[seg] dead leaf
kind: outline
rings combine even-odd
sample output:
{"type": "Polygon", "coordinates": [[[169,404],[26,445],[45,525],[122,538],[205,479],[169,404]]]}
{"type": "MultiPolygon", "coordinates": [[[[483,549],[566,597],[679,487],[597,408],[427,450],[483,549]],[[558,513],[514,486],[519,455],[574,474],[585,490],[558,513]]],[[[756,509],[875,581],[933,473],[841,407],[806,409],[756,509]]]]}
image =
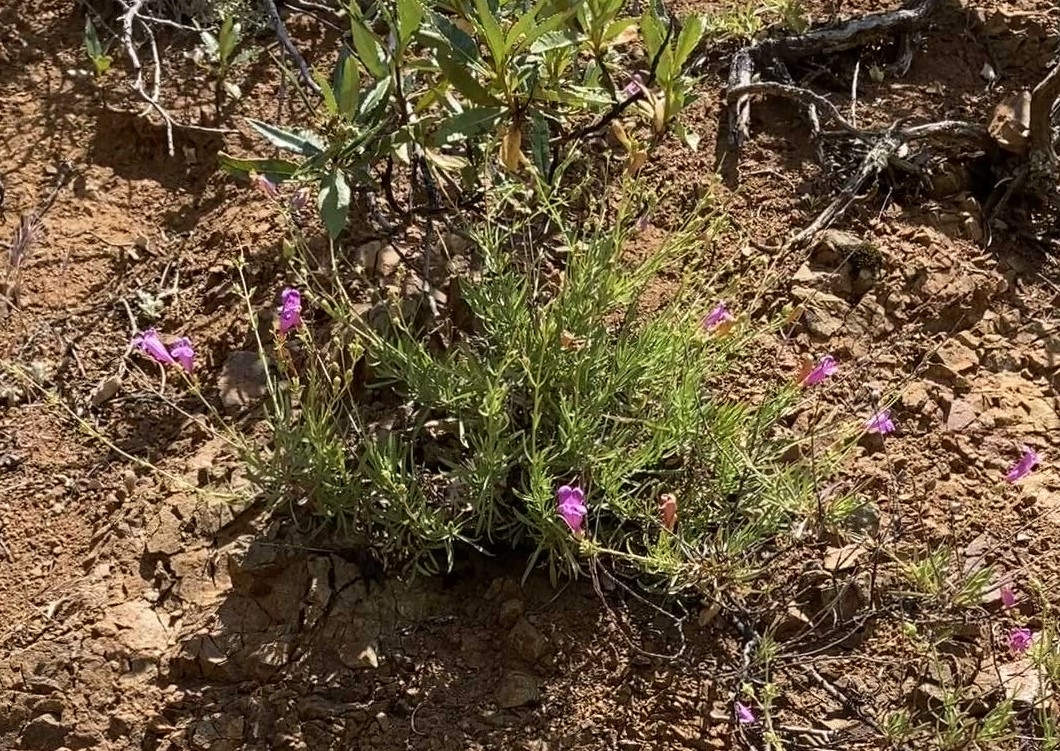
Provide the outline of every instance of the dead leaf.
{"type": "Polygon", "coordinates": [[[560,347],[566,350],[579,350],[583,348],[586,342],[583,338],[577,337],[569,331],[564,330],[560,335],[560,347]]]}
{"type": "Polygon", "coordinates": [[[512,172],[517,172],[520,166],[522,159],[521,147],[522,133],[521,129],[514,125],[506,127],[501,140],[500,155],[500,161],[505,168],[512,172]]]}
{"type": "Polygon", "coordinates": [[[648,157],[648,151],[643,149],[639,149],[632,154],[627,165],[627,174],[634,176],[643,168],[647,161],[648,157]]]}
{"type": "Polygon", "coordinates": [[[627,153],[633,152],[633,145],[624,127],[621,122],[617,120],[613,120],[611,124],[611,130],[613,135],[619,143],[623,146],[627,153]]]}
{"type": "Polygon", "coordinates": [[[630,44],[639,40],[640,34],[639,24],[632,24],[612,39],[609,46],[620,46],[630,44]]]}

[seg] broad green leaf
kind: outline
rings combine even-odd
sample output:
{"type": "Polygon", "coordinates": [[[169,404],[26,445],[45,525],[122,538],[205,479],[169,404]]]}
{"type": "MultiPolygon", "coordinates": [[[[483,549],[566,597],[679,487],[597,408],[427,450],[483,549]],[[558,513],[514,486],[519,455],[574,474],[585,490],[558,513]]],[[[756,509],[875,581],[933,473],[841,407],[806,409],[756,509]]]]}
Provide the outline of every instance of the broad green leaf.
{"type": "Polygon", "coordinates": [[[400,49],[404,49],[419,28],[426,10],[421,0],[397,0],[398,12],[398,37],[400,49]]]}
{"type": "Polygon", "coordinates": [[[486,0],[474,0],[478,24],[482,30],[490,53],[495,70],[500,71],[506,62],[507,56],[507,50],[504,44],[504,37],[498,21],[486,0]]]}
{"type": "Polygon", "coordinates": [[[509,29],[504,42],[507,49],[512,49],[524,34],[530,31],[537,19],[538,15],[544,7],[550,0],[537,0],[534,5],[519,18],[509,29]]]}
{"type": "Polygon", "coordinates": [[[205,30],[200,32],[201,41],[205,52],[208,58],[215,60],[219,60],[219,43],[216,37],[211,33],[205,30]]]}
{"type": "Polygon", "coordinates": [[[648,59],[651,61],[655,59],[663,43],[665,36],[665,29],[661,22],[651,9],[647,9],[644,13],[641,19],[640,25],[642,37],[648,59]]]}
{"type": "Polygon", "coordinates": [[[704,18],[699,15],[692,15],[686,19],[678,37],[673,63],[675,72],[679,72],[686,62],[688,57],[700,42],[706,27],[704,18]]]}
{"type": "Polygon", "coordinates": [[[318,210],[329,234],[332,239],[337,238],[346,224],[350,202],[351,194],[350,188],[345,174],[337,168],[333,168],[321,182],[321,189],[318,195],[318,210]]]}
{"type": "Polygon", "coordinates": [[[569,10],[562,13],[558,13],[538,24],[527,32],[521,41],[517,41],[515,48],[520,49],[528,45],[532,45],[534,41],[544,35],[557,31],[560,27],[565,25],[574,14],[574,10],[569,10]]]}
{"type": "Polygon", "coordinates": [[[611,22],[606,29],[603,35],[603,43],[606,45],[624,33],[625,31],[638,23],[638,19],[631,17],[625,17],[611,22]]]}
{"type": "Polygon", "coordinates": [[[358,56],[370,74],[377,79],[385,78],[390,73],[384,59],[384,48],[378,37],[369,30],[359,18],[351,14],[350,18],[351,32],[354,46],[358,56]]]}
{"type": "Polygon", "coordinates": [[[252,118],[246,118],[247,123],[262,136],[276,147],[297,153],[306,156],[312,156],[322,153],[326,147],[323,140],[316,134],[309,131],[299,130],[286,130],[252,118]]]}
{"type": "Polygon", "coordinates": [[[552,31],[541,35],[534,41],[530,47],[530,53],[538,55],[578,44],[581,40],[574,35],[559,31],[552,31]]]}
{"type": "Polygon", "coordinates": [[[359,107],[360,91],[360,74],[357,60],[351,55],[343,55],[337,64],[334,77],[334,89],[338,112],[351,119],[357,112],[359,107]]]}
{"type": "Polygon", "coordinates": [[[278,183],[293,176],[298,172],[300,165],[294,162],[283,159],[242,159],[230,156],[224,152],[218,152],[219,167],[230,174],[240,177],[248,177],[250,172],[255,172],[264,176],[274,183],[278,183]]]}
{"type": "Polygon", "coordinates": [[[481,107],[471,108],[445,120],[440,124],[435,134],[435,144],[442,145],[461,140],[493,130],[497,121],[505,111],[504,107],[496,106],[494,107],[481,107]]]}
{"type": "Polygon", "coordinates": [[[446,17],[436,13],[431,13],[431,24],[421,27],[420,34],[423,43],[433,49],[447,53],[451,58],[463,64],[477,64],[481,59],[478,46],[474,39],[463,30],[454,24],[446,17]]]}
{"type": "Polygon", "coordinates": [[[485,106],[493,105],[498,103],[497,99],[490,94],[480,83],[473,78],[468,68],[457,63],[439,50],[437,54],[438,64],[449,81],[455,89],[466,97],[474,104],[485,106]]]}
{"type": "Polygon", "coordinates": [[[389,91],[391,82],[390,78],[383,78],[374,85],[360,103],[360,113],[361,118],[370,118],[378,107],[385,104],[389,91]]]}

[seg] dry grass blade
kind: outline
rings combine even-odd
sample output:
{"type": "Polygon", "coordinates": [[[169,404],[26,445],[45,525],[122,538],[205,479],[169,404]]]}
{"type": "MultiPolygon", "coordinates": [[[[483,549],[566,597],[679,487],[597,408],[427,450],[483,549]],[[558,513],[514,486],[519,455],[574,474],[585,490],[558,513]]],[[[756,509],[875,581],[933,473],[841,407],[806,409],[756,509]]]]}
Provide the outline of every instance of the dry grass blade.
{"type": "Polygon", "coordinates": [[[8,279],[18,274],[22,265],[29,255],[33,247],[39,240],[41,225],[37,216],[33,213],[28,212],[22,214],[19,224],[14,233],[9,246],[7,261],[7,275],[8,279]]]}

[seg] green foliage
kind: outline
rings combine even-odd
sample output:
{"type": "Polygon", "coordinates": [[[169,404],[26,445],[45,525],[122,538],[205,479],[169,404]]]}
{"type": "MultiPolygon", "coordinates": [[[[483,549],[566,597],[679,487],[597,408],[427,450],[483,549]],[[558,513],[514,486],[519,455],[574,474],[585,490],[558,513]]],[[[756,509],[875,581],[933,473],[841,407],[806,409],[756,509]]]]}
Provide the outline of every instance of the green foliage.
{"type": "Polygon", "coordinates": [[[113,60],[111,56],[107,54],[99,39],[96,28],[90,17],[85,17],[84,44],[87,55],[92,63],[94,72],[97,78],[102,76],[110,70],[113,60]]]}
{"type": "Polygon", "coordinates": [[[623,255],[633,221],[624,213],[575,226],[558,207],[543,208],[512,225],[510,208],[501,199],[494,215],[475,235],[481,271],[458,287],[474,323],[451,345],[440,350],[418,332],[415,312],[395,302],[389,324],[381,329],[366,324],[337,288],[317,292],[344,341],[313,352],[311,367],[296,376],[302,389],[298,410],[277,403],[276,451],[257,472],[278,494],[291,491],[323,516],[337,520],[387,560],[410,561],[431,572],[444,566],[460,543],[491,549],[529,546],[532,561],[547,560],[553,573],[577,571],[585,556],[604,554],[682,587],[696,580],[753,579],[763,546],[814,506],[812,476],[802,467],[779,460],[785,445],[772,438],[774,423],[795,403],[796,389],[783,386],[758,407],[727,400],[710,388],[738,354],[746,335],[711,336],[699,324],[711,301],[701,298],[701,278],[693,273],[661,313],[643,314],[643,294],[664,267],[688,261],[694,249],[711,240],[718,218],[708,206],[647,260],[631,268],[623,255]],[[555,492],[564,483],[585,488],[590,510],[586,538],[575,538],[557,513],[555,492]],[[660,512],[660,494],[676,494],[680,523],[669,531],[660,512]],[[355,397],[351,363],[363,357],[370,374],[365,392],[355,397]],[[547,225],[557,230],[525,252],[513,252],[513,246],[547,225]],[[380,424],[367,404],[405,415],[396,423],[380,424]],[[562,282],[544,281],[545,269],[554,262],[566,266],[562,282]]]}
{"type": "Polygon", "coordinates": [[[222,17],[220,28],[216,34],[204,29],[200,33],[203,55],[198,59],[211,70],[215,78],[215,97],[218,111],[222,105],[224,92],[234,99],[242,98],[242,92],[238,84],[230,80],[231,73],[236,69],[249,63],[256,52],[255,48],[249,47],[237,53],[237,49],[243,41],[243,24],[236,20],[236,15],[227,14],[222,17]]]}
{"type": "MultiPolygon", "coordinates": [[[[621,0],[591,0],[574,4],[556,0],[537,0],[533,3],[456,0],[445,2],[403,1],[372,6],[368,16],[357,1],[349,3],[350,48],[345,48],[330,75],[318,72],[313,77],[321,90],[322,104],[312,131],[320,153],[307,153],[303,132],[251,123],[272,145],[304,156],[295,178],[320,184],[319,205],[331,211],[324,219],[333,238],[342,227],[337,221],[342,207],[334,203],[335,174],[345,175],[351,187],[378,187],[377,164],[424,164],[437,184],[476,188],[484,170],[492,169],[495,153],[498,167],[510,173],[534,173],[544,178],[579,145],[575,132],[609,112],[616,114],[633,74],[629,45],[639,34],[652,69],[639,73],[646,83],[633,93],[641,109],[629,108],[626,118],[642,112],[653,141],[663,136],[693,99],[688,65],[706,30],[704,19],[694,16],[677,25],[653,5],[638,19],[623,16],[621,0]]],[[[627,137],[636,167],[647,158],[647,151],[627,137]]],[[[698,135],[678,128],[679,137],[695,148],[698,135]]],[[[226,157],[226,168],[238,173],[237,160],[226,157]]],[[[219,55],[226,49],[222,36],[215,44],[219,55]]]]}

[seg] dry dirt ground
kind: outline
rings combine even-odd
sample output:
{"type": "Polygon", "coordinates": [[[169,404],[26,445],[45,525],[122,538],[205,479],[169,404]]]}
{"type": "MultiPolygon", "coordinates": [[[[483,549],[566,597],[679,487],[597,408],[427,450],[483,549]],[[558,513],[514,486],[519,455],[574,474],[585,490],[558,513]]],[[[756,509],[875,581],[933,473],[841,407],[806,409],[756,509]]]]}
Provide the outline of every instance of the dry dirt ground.
{"type": "MultiPolygon", "coordinates": [[[[198,425],[199,402],[167,405],[154,396],[156,371],[127,366],[132,316],[160,297],[165,331],[191,336],[200,346],[202,392],[216,404],[223,366],[251,337],[235,283],[238,255],[263,309],[283,285],[282,229],[259,195],[215,170],[218,148],[246,154],[261,146],[247,137],[177,134],[177,156],[166,155],[164,130],[101,96],[91,80],[70,72],[83,66],[81,17],[69,1],[0,4],[0,175],[6,189],[0,235],[10,238],[22,213],[42,205],[64,179],[22,276],[20,297],[0,329],[0,749],[42,749],[727,749],[757,742],[754,730],[734,727],[727,688],[741,665],[742,642],[723,616],[706,624],[674,602],[661,611],[620,588],[577,582],[556,590],[536,574],[521,585],[522,562],[473,561],[445,580],[384,581],[341,545],[304,538],[287,524],[236,517],[246,478],[223,444],[198,425]],[[15,366],[32,371],[45,390],[27,388],[11,374],[15,366]],[[104,401],[97,390],[118,374],[121,387],[104,401]]],[[[755,298],[764,262],[776,262],[772,301],[805,301],[806,314],[789,337],[764,342],[769,375],[795,371],[799,355],[832,352],[843,369],[821,394],[823,409],[859,413],[873,390],[895,394],[896,435],[859,449],[844,477],[862,481],[885,521],[901,520],[899,546],[914,556],[929,547],[953,545],[968,564],[991,563],[1025,590],[1038,578],[1055,606],[1060,583],[1057,356],[1060,351],[1060,277],[1054,263],[1011,232],[997,232],[984,250],[977,187],[962,178],[929,192],[882,188],[855,205],[839,226],[878,247],[882,262],[869,291],[845,288],[827,249],[771,259],[767,246],[811,220],[830,190],[795,108],[765,102],[755,107],[750,142],[716,187],[735,225],[725,257],[736,269],[726,279],[733,308],[755,298]],[[1018,488],[1000,482],[1024,443],[1037,448],[1044,464],[1018,488]]],[[[897,707],[930,705],[933,681],[976,685],[984,666],[1005,660],[1002,633],[1015,622],[986,601],[951,645],[945,676],[932,675],[893,622],[858,621],[841,644],[824,644],[797,628],[775,661],[783,733],[792,747],[878,748],[869,720],[897,707]]],[[[1058,10],[1050,0],[953,2],[920,40],[907,78],[862,79],[859,122],[887,123],[898,117],[986,121],[994,104],[1037,81],[1057,49],[1058,10]],[[979,74],[988,59],[1002,75],[989,89],[979,74]]],[[[650,178],[694,195],[714,170],[725,59],[719,53],[692,114],[705,145],[697,155],[673,145],[655,154],[650,178]]],[[[273,115],[279,93],[276,74],[263,63],[247,72],[245,101],[231,114],[273,115]]],[[[1018,618],[1035,628],[1044,603],[1027,599],[1018,618]]],[[[679,10],[717,11],[724,3],[684,0],[679,10]]],[[[842,3],[842,14],[878,9],[876,2],[842,3]]],[[[848,91],[847,71],[817,85],[848,91]]],[[[894,52],[864,51],[863,70],[894,52]]],[[[199,120],[199,104],[174,109],[184,119],[199,120]]]]}

